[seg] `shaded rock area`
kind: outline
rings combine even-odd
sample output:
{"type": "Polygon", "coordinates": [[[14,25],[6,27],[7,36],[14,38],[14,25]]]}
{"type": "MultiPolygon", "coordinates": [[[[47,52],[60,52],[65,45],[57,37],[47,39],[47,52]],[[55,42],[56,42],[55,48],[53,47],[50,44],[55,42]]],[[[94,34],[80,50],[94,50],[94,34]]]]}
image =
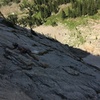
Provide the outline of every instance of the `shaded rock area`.
{"type": "MultiPolygon", "coordinates": [[[[74,51],[78,49],[73,48],[73,49],[68,46],[69,45],[64,45],[52,39],[47,38],[44,36],[37,33],[36,32],[37,35],[32,34],[26,29],[15,25],[14,27],[7,25],[4,23],[2,18],[0,18],[0,100],[100,100],[100,69],[94,66],[88,65],[80,58],[84,56],[78,56],[77,55],[80,51],[80,55],[81,55],[82,51],[77,50],[79,51],[74,55],[74,51]]],[[[84,54],[85,56],[85,51],[84,54]]]]}

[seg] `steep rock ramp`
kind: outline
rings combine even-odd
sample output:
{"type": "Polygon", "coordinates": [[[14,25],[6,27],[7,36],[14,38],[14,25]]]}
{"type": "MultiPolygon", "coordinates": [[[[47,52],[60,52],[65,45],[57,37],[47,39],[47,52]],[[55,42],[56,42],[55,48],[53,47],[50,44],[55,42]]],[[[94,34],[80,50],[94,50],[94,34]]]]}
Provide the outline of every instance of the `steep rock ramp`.
{"type": "Polygon", "coordinates": [[[69,47],[62,44],[55,40],[51,39],[39,34],[30,33],[30,31],[24,28],[22,28],[18,26],[14,26],[14,27],[7,25],[7,23],[3,23],[3,19],[0,18],[0,100],[100,100],[100,69],[90,65],[86,64],[79,59],[71,53],[69,47]]]}

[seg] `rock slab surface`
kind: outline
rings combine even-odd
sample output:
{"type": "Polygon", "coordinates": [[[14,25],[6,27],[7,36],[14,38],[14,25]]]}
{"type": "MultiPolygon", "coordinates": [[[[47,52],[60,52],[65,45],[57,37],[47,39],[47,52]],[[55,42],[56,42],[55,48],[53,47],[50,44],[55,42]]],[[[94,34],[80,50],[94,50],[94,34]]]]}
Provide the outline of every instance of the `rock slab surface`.
{"type": "Polygon", "coordinates": [[[85,63],[79,59],[70,51],[69,47],[64,45],[60,43],[55,40],[51,39],[39,34],[35,35],[30,33],[27,29],[19,27],[19,26],[12,27],[8,25],[5,25],[8,23],[3,23],[3,19],[0,18],[0,100],[100,100],[100,68],[97,68],[94,66],[89,65],[85,63]]]}

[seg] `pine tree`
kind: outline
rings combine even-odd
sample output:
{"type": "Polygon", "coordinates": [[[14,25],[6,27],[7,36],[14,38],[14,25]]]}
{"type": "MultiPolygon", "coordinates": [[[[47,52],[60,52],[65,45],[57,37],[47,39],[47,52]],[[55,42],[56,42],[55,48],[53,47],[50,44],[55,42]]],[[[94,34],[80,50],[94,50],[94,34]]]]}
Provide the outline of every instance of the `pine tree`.
{"type": "MultiPolygon", "coordinates": [[[[77,16],[87,15],[88,14],[88,15],[94,15],[95,13],[97,13],[97,10],[98,10],[98,4],[97,4],[98,3],[98,0],[84,0],[84,1],[83,0],[71,0],[71,4],[72,4],[72,9],[70,9],[68,8],[68,13],[69,15],[68,16],[70,16],[70,17],[77,17],[77,16]],[[71,10],[71,11],[70,11],[71,10]],[[70,13],[69,13],[70,12],[70,13]]],[[[100,4],[99,4],[100,5],[100,4]]]]}
{"type": "Polygon", "coordinates": [[[64,20],[66,18],[66,14],[63,9],[61,12],[61,18],[64,20]]]}

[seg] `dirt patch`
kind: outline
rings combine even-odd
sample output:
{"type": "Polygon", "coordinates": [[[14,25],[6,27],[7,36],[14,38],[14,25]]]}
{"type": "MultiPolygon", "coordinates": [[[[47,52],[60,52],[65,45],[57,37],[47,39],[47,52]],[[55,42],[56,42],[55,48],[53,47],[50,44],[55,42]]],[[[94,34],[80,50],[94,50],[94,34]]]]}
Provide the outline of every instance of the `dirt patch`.
{"type": "Polygon", "coordinates": [[[3,13],[5,17],[10,14],[13,13],[20,13],[21,12],[19,7],[18,4],[14,3],[11,5],[12,6],[7,5],[0,8],[0,10],[2,13],[2,15],[3,13]]]}
{"type": "Polygon", "coordinates": [[[56,39],[62,43],[65,43],[65,40],[68,35],[69,37],[70,32],[67,28],[60,24],[59,25],[54,27],[52,26],[46,26],[44,25],[34,28],[34,31],[41,33],[47,36],[47,37],[51,37],[55,39],[56,39]]]}
{"type": "MultiPolygon", "coordinates": [[[[99,47],[100,43],[100,20],[96,21],[92,21],[87,23],[89,24],[85,26],[81,26],[77,27],[78,31],[78,33],[79,31],[84,38],[85,38],[86,42],[82,44],[78,44],[80,45],[76,47],[79,48],[92,54],[96,55],[100,55],[100,45],[99,47]]],[[[34,28],[34,30],[47,36],[48,37],[54,37],[52,38],[56,39],[61,42],[61,43],[70,45],[70,44],[75,42],[76,41],[76,37],[78,36],[74,36],[70,35],[72,34],[76,31],[71,31],[67,28],[65,27],[61,24],[59,24],[59,25],[55,27],[49,26],[44,26],[44,25],[34,28]]]]}

